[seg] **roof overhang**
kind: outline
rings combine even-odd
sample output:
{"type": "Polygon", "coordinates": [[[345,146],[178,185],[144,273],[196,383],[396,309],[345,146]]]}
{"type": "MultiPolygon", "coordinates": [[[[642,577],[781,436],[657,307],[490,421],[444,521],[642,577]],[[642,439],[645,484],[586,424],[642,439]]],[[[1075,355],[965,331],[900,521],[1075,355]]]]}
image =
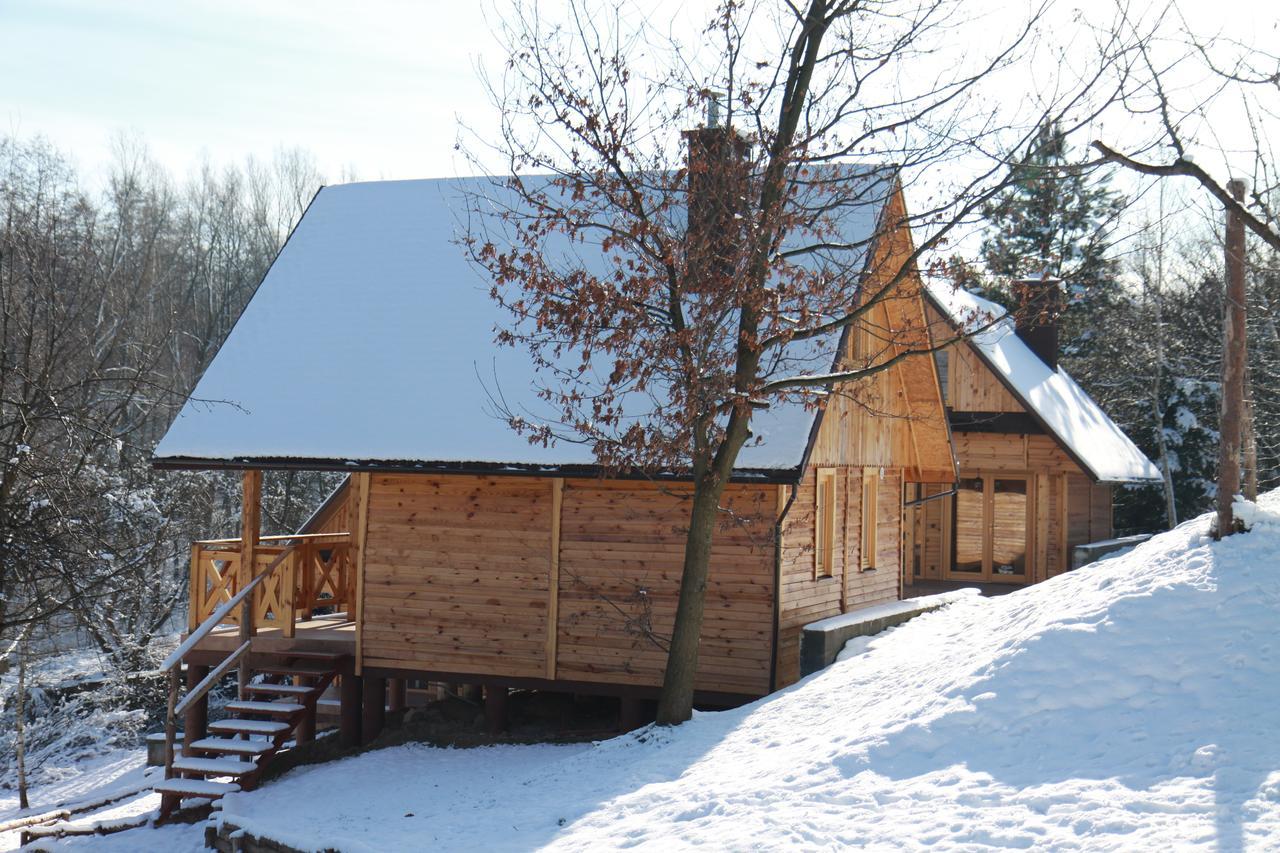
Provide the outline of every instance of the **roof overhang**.
{"type": "MultiPolygon", "coordinates": [[[[228,459],[181,457],[152,457],[151,466],[159,470],[268,470],[354,473],[365,472],[411,474],[456,474],[461,475],[574,478],[692,482],[692,474],[686,470],[633,471],[614,472],[597,465],[546,465],[511,463],[465,462],[436,462],[405,460],[356,460],[280,457],[247,457],[228,459]]],[[[758,469],[743,468],[734,470],[731,483],[798,484],[803,468],[789,469],[758,469]]]]}
{"type": "MultiPolygon", "coordinates": [[[[1050,436],[1063,451],[1094,483],[1106,485],[1118,485],[1160,482],[1159,478],[1138,478],[1120,479],[1103,477],[1076,452],[1041,415],[1035,406],[980,347],[969,336],[964,342],[990,372],[1024,409],[1026,413],[1046,435],[1050,436]]],[[[928,288],[923,288],[924,296],[944,320],[955,326],[956,323],[948,307],[941,303],[928,288]]]]}

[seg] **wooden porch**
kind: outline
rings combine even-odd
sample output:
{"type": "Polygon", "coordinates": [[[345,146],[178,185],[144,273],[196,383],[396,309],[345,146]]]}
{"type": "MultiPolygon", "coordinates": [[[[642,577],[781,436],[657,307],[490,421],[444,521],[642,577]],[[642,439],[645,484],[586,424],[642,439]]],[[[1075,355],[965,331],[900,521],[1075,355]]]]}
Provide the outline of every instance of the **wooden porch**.
{"type": "MultiPolygon", "coordinates": [[[[306,652],[326,652],[354,655],[356,643],[356,623],[344,612],[313,617],[309,620],[296,622],[291,636],[277,626],[260,627],[252,638],[251,654],[278,655],[293,651],[306,652]]],[[[221,625],[199,640],[192,651],[197,655],[208,652],[221,658],[237,649],[240,644],[238,625],[221,625]]]]}

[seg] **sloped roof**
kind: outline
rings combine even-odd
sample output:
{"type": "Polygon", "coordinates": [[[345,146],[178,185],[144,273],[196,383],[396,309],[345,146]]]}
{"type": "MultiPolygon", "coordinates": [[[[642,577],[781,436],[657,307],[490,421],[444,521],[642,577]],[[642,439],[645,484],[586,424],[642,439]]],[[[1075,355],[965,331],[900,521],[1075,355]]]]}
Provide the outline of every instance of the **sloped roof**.
{"type": "Polygon", "coordinates": [[[958,328],[983,329],[967,341],[983,361],[1049,434],[1098,482],[1117,483],[1159,481],[1162,476],[1157,468],[1061,366],[1054,370],[1038,357],[1016,333],[1014,321],[1003,307],[969,292],[949,285],[932,282],[927,285],[927,292],[934,303],[958,328]]]}
{"type": "MultiPolygon", "coordinates": [[[[315,467],[457,468],[548,470],[594,466],[591,448],[577,443],[531,444],[495,412],[493,394],[500,393],[508,411],[528,412],[531,420],[553,414],[533,390],[535,372],[526,351],[495,345],[495,329],[511,324],[510,314],[490,299],[488,278],[470,263],[458,242],[469,205],[498,191],[492,178],[361,182],[321,189],[156,450],[152,461],[161,466],[292,465],[315,467]]],[[[776,404],[753,415],[754,442],[740,452],[739,471],[768,473],[801,467],[816,414],[801,404],[776,404]]],[[[842,166],[847,180],[864,182],[868,191],[840,216],[845,265],[862,264],[892,183],[881,171],[842,166]]],[[[831,370],[839,340],[834,336],[790,349],[777,369],[807,373],[831,370]]],[[[563,250],[591,264],[592,245],[565,243],[563,250]]]]}

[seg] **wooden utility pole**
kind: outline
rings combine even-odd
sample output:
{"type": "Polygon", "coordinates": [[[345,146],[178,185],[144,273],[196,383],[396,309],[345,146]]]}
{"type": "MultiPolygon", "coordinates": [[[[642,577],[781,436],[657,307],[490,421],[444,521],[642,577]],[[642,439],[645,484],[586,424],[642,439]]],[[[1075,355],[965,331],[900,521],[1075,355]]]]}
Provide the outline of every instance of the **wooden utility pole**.
{"type": "MultiPolygon", "coordinates": [[[[1244,270],[1245,235],[1243,219],[1235,208],[1227,208],[1225,246],[1226,285],[1224,299],[1224,344],[1223,348],[1219,462],[1218,469],[1216,539],[1238,532],[1231,505],[1241,488],[1240,454],[1244,417],[1244,392],[1247,349],[1246,332],[1246,298],[1244,270]]],[[[1242,180],[1230,180],[1226,189],[1237,202],[1243,202],[1246,187],[1242,180]]]]}
{"type": "Polygon", "coordinates": [[[1255,419],[1254,393],[1252,377],[1252,371],[1246,362],[1245,375],[1244,414],[1243,433],[1244,472],[1243,494],[1246,500],[1256,503],[1258,496],[1258,468],[1257,435],[1255,419]]]}

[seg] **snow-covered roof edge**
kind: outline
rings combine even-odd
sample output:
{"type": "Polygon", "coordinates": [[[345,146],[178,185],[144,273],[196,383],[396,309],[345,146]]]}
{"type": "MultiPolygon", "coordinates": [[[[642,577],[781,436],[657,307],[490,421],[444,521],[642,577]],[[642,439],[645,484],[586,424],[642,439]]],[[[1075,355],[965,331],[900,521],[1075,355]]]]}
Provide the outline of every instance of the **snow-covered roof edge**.
{"type": "Polygon", "coordinates": [[[1014,322],[1004,307],[950,284],[926,283],[925,295],[939,312],[959,329],[986,326],[965,341],[985,365],[1043,429],[1095,482],[1113,484],[1154,482],[1163,479],[1157,467],[1061,366],[1051,370],[1016,333],[1014,322]]]}

